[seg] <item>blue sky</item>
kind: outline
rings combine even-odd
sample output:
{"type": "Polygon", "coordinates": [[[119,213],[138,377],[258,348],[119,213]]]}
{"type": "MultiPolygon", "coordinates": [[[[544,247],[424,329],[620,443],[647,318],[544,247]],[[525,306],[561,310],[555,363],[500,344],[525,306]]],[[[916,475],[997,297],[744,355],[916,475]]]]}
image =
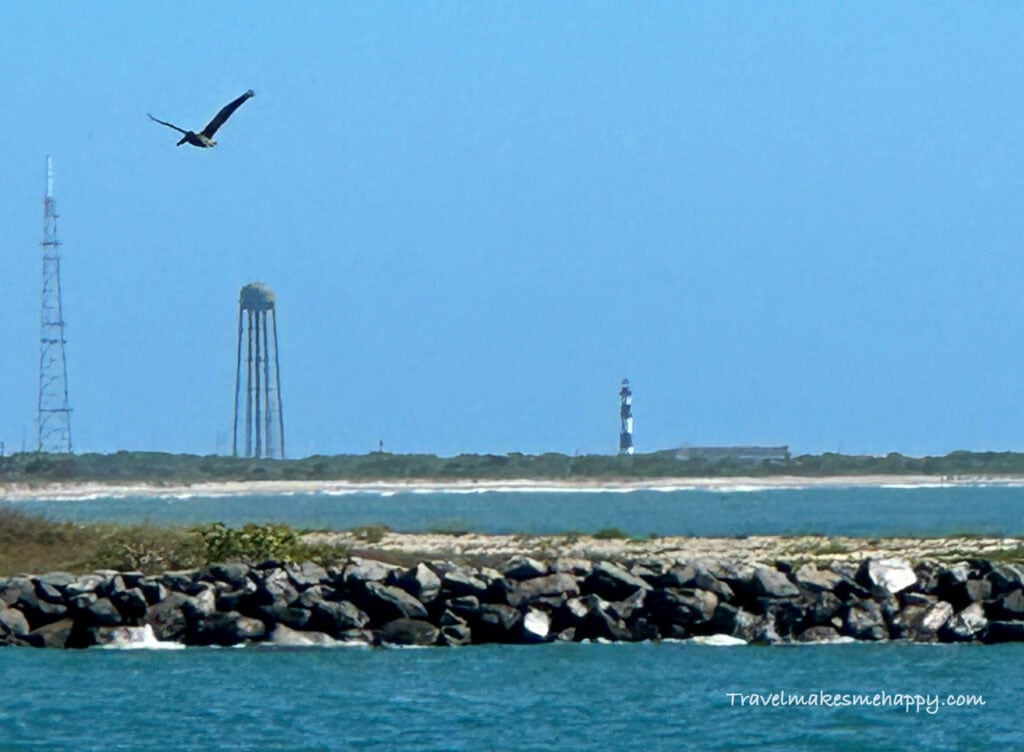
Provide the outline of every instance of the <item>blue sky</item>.
{"type": "Polygon", "coordinates": [[[796,452],[941,453],[960,448],[1024,450],[1023,179],[1024,10],[1015,4],[877,3],[217,3],[0,4],[0,278],[0,436],[9,451],[34,444],[38,357],[41,211],[47,153],[55,163],[75,450],[145,449],[206,453],[229,450],[238,290],[260,280],[276,292],[286,430],[290,454],[370,452],[381,438],[393,452],[615,452],[619,380],[632,380],[639,452],[687,444],[788,443],[796,452]],[[146,113],[195,129],[248,87],[257,93],[220,131],[216,149],[175,148],[175,133],[147,120],[146,113]]]}

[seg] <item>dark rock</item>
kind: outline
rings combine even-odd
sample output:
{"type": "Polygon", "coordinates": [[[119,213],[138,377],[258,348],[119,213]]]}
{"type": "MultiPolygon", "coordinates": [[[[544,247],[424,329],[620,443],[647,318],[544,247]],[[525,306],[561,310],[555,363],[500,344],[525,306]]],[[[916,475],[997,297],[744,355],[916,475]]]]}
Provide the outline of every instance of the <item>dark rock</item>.
{"type": "Polygon", "coordinates": [[[29,622],[19,610],[12,608],[7,608],[0,606],[0,629],[6,630],[10,634],[19,638],[25,636],[30,631],[29,622]]]}
{"type": "Polygon", "coordinates": [[[263,622],[254,618],[244,616],[237,612],[218,612],[200,619],[190,625],[188,633],[188,639],[191,644],[202,645],[216,645],[229,646],[264,637],[266,633],[266,628],[263,622]]]}
{"type": "Polygon", "coordinates": [[[806,628],[813,625],[807,623],[804,610],[794,599],[774,599],[766,598],[761,600],[763,613],[770,632],[780,640],[787,640],[802,632],[806,628]]]}
{"type": "Polygon", "coordinates": [[[518,556],[509,560],[504,571],[504,577],[515,580],[527,580],[547,575],[550,572],[547,563],[538,560],[523,556],[518,556]]]}
{"type": "Polygon", "coordinates": [[[645,608],[655,622],[664,627],[674,625],[686,627],[691,632],[695,626],[704,624],[712,619],[719,604],[717,596],[709,591],[662,589],[648,593],[645,602],[645,608]]]}
{"type": "Polygon", "coordinates": [[[158,579],[159,583],[166,587],[171,592],[185,593],[189,588],[193,581],[193,573],[189,571],[169,571],[161,574],[158,579]]]}
{"type": "Polygon", "coordinates": [[[800,593],[799,588],[791,582],[785,574],[774,569],[766,567],[757,567],[751,580],[751,584],[753,591],[757,596],[771,598],[797,597],[800,593]]]}
{"type": "Polygon", "coordinates": [[[581,592],[575,576],[565,573],[557,573],[520,581],[515,583],[514,588],[507,596],[508,604],[517,607],[545,596],[557,596],[574,597],[581,592]]]}
{"type": "Polygon", "coordinates": [[[581,590],[586,593],[597,594],[600,598],[610,601],[617,601],[624,600],[638,590],[651,590],[652,586],[643,579],[630,573],[618,565],[608,561],[601,561],[594,564],[592,572],[583,582],[581,590]]]}
{"type": "Polygon", "coordinates": [[[455,623],[442,626],[439,639],[439,643],[449,646],[459,646],[471,644],[472,640],[472,635],[470,627],[465,624],[459,624],[455,623]]]}
{"type": "Polygon", "coordinates": [[[85,611],[94,603],[99,599],[94,592],[86,592],[70,597],[67,602],[68,612],[73,617],[81,612],[85,611]]]}
{"type": "Polygon", "coordinates": [[[449,609],[445,609],[438,620],[439,625],[443,627],[458,624],[466,624],[466,620],[459,616],[449,609]]]}
{"type": "Polygon", "coordinates": [[[1012,564],[996,564],[985,577],[992,584],[992,596],[997,597],[1017,590],[1024,589],[1024,567],[1012,564]]]}
{"type": "Polygon", "coordinates": [[[627,623],[636,616],[638,618],[644,613],[645,601],[647,594],[654,591],[637,590],[626,599],[610,604],[607,609],[612,616],[627,623]]]}
{"type": "Polygon", "coordinates": [[[310,587],[303,591],[295,603],[296,606],[309,609],[314,609],[317,604],[326,601],[335,601],[339,600],[338,594],[332,587],[325,585],[318,584],[310,587]]]}
{"type": "Polygon", "coordinates": [[[97,574],[86,574],[80,576],[63,588],[66,597],[72,597],[86,593],[93,593],[102,582],[104,578],[97,574]]]}
{"type": "Polygon", "coordinates": [[[839,640],[840,636],[837,630],[830,626],[813,626],[804,630],[796,637],[796,641],[801,642],[833,642],[839,640]]]}
{"type": "Polygon", "coordinates": [[[13,606],[21,600],[26,595],[30,595],[34,598],[38,598],[35,594],[35,585],[31,580],[25,577],[14,577],[5,581],[0,589],[0,601],[4,605],[9,606],[13,606]]]}
{"type": "Polygon", "coordinates": [[[47,602],[54,604],[64,604],[64,594],[57,588],[41,580],[36,583],[35,591],[39,598],[47,602]]]}
{"type": "Polygon", "coordinates": [[[417,619],[399,618],[389,622],[380,629],[380,638],[383,643],[401,645],[432,645],[437,642],[440,630],[429,622],[417,619]]]}
{"type": "Polygon", "coordinates": [[[295,602],[299,596],[298,591],[292,583],[288,573],[282,569],[268,569],[257,575],[257,587],[256,598],[258,603],[268,605],[288,606],[295,602]]]}
{"type": "Polygon", "coordinates": [[[346,585],[350,587],[359,583],[374,582],[385,582],[393,571],[401,571],[400,567],[375,560],[352,557],[344,570],[343,578],[346,585]]]}
{"type": "Polygon", "coordinates": [[[288,564],[285,568],[292,582],[298,589],[303,590],[318,585],[329,582],[330,580],[326,569],[320,565],[313,562],[305,562],[301,564],[288,564]]]}
{"type": "Polygon", "coordinates": [[[471,621],[479,616],[480,609],[481,605],[479,600],[476,596],[468,595],[454,598],[448,601],[448,609],[461,618],[471,621]]]}
{"type": "Polygon", "coordinates": [[[70,573],[57,571],[59,572],[50,572],[39,576],[38,581],[60,591],[64,590],[77,579],[70,573]]]}
{"type": "Polygon", "coordinates": [[[1024,591],[1019,589],[1013,591],[985,604],[988,619],[999,620],[1024,620],[1024,591]]]}
{"type": "Polygon", "coordinates": [[[168,588],[159,581],[159,579],[152,577],[148,577],[140,580],[137,587],[143,594],[148,604],[152,605],[165,599],[169,594],[168,588]]]}
{"type": "Polygon", "coordinates": [[[368,626],[371,618],[364,612],[348,601],[322,601],[315,604],[312,610],[312,617],[310,624],[314,629],[318,629],[333,635],[338,635],[346,630],[361,629],[368,626]]]}
{"type": "Polygon", "coordinates": [[[121,615],[114,603],[108,598],[100,598],[88,606],[81,614],[86,626],[118,626],[124,623],[121,615]]]}
{"type": "Polygon", "coordinates": [[[485,599],[488,591],[488,583],[465,570],[454,570],[444,574],[442,581],[442,586],[445,591],[456,597],[467,596],[473,596],[480,599],[485,599]]]}
{"type": "Polygon", "coordinates": [[[441,590],[441,579],[430,567],[420,562],[416,567],[406,571],[397,579],[397,585],[422,603],[429,604],[437,598],[441,590]]]}
{"type": "Polygon", "coordinates": [[[578,578],[586,578],[593,570],[593,565],[591,561],[587,559],[568,557],[559,557],[552,562],[551,567],[552,573],[563,573],[570,574],[578,578]]]}
{"type": "Polygon", "coordinates": [[[610,612],[610,604],[595,594],[589,594],[581,597],[567,601],[567,606],[579,617],[575,629],[575,640],[594,639],[617,641],[631,641],[634,635],[624,621],[618,618],[610,612]]]}
{"type": "Polygon", "coordinates": [[[899,594],[899,601],[904,607],[909,606],[931,606],[939,600],[938,596],[906,590],[899,594]]]}
{"type": "Polygon", "coordinates": [[[939,601],[929,606],[919,605],[908,606],[898,613],[893,621],[893,629],[895,636],[921,642],[933,642],[938,640],[940,632],[954,615],[954,610],[951,604],[945,601],[939,601]]]}
{"type": "Polygon", "coordinates": [[[811,564],[805,564],[794,571],[793,578],[799,587],[812,593],[825,592],[834,592],[836,588],[844,579],[842,575],[827,569],[820,569],[811,564]]]}
{"type": "Polygon", "coordinates": [[[45,625],[30,632],[24,636],[24,641],[34,647],[57,648],[67,647],[75,627],[73,618],[65,618],[45,625]]]}
{"type": "Polygon", "coordinates": [[[265,623],[270,628],[276,625],[282,624],[295,630],[306,630],[310,625],[313,617],[311,609],[270,604],[259,606],[252,615],[265,623]]]}
{"type": "Polygon", "coordinates": [[[171,593],[166,599],[149,607],[144,621],[152,627],[156,639],[162,641],[178,641],[186,634],[188,622],[183,606],[192,598],[180,593],[171,593]]]}
{"type": "Polygon", "coordinates": [[[211,581],[227,583],[232,591],[243,588],[250,582],[249,576],[250,567],[244,563],[236,562],[213,564],[200,572],[198,578],[205,581],[211,581]]]}
{"type": "Polygon", "coordinates": [[[123,618],[125,624],[131,626],[138,626],[144,623],[148,607],[147,599],[140,588],[134,587],[115,594],[111,599],[123,618]]]}
{"type": "Polygon", "coordinates": [[[498,604],[482,604],[476,621],[472,623],[472,632],[475,641],[486,642],[512,642],[518,637],[522,626],[523,616],[520,611],[509,606],[498,604]]]}
{"type": "Polygon", "coordinates": [[[97,587],[95,591],[100,598],[109,598],[113,595],[124,590],[128,587],[120,574],[115,574],[104,579],[97,587]]]}
{"type": "Polygon", "coordinates": [[[1024,641],[1024,622],[1016,621],[990,621],[987,629],[984,634],[984,641],[990,643],[1013,642],[1020,642],[1024,641]]]}
{"type": "Polygon", "coordinates": [[[808,623],[814,626],[837,626],[832,622],[843,607],[843,603],[833,592],[826,590],[818,590],[809,596],[803,603],[808,623]]]}
{"type": "Polygon", "coordinates": [[[888,630],[880,607],[875,601],[865,600],[849,606],[846,610],[843,627],[843,633],[860,640],[883,640],[888,638],[888,630]]]}
{"type": "Polygon", "coordinates": [[[947,641],[973,641],[984,632],[988,625],[988,621],[985,615],[983,607],[980,603],[972,603],[951,618],[940,633],[940,639],[947,641]]]}
{"type": "MultiPolygon", "coordinates": [[[[258,592],[259,588],[253,581],[246,579],[238,589],[219,591],[216,596],[216,608],[220,611],[228,611],[235,610],[245,613],[253,612],[260,604],[261,598],[258,592]]],[[[218,587],[233,587],[230,583],[218,583],[218,587]]]]}
{"type": "Polygon", "coordinates": [[[421,619],[426,619],[428,615],[426,610],[422,603],[400,588],[381,584],[375,581],[364,582],[360,589],[353,592],[353,601],[368,614],[373,622],[377,624],[386,623],[398,618],[421,619]]]}
{"type": "Polygon", "coordinates": [[[207,586],[182,602],[181,606],[186,616],[190,622],[213,616],[217,612],[216,603],[216,591],[207,583],[203,583],[207,586]]]}
{"type": "Polygon", "coordinates": [[[13,605],[28,619],[30,625],[34,630],[38,628],[64,619],[68,613],[67,606],[62,602],[55,603],[40,597],[37,593],[34,586],[29,589],[18,589],[19,597],[13,605]]]}

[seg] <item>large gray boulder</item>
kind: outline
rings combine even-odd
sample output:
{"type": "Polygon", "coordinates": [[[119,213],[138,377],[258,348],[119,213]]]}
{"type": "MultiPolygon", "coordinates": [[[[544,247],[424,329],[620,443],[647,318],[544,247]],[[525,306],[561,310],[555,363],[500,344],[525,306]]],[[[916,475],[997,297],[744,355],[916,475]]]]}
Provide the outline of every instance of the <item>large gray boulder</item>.
{"type": "Polygon", "coordinates": [[[433,645],[437,642],[440,630],[430,623],[424,620],[403,618],[399,618],[385,624],[379,631],[380,641],[387,644],[404,645],[419,645],[424,646],[433,645]]]}
{"type": "Polygon", "coordinates": [[[685,590],[663,589],[653,591],[647,594],[645,608],[655,622],[661,626],[663,633],[668,633],[668,627],[672,625],[683,627],[689,632],[695,627],[710,621],[713,617],[719,604],[719,598],[711,591],[683,589],[685,590]]]}
{"type": "Polygon", "coordinates": [[[520,635],[523,619],[523,615],[519,610],[507,605],[497,604],[482,604],[476,621],[471,624],[475,642],[515,642],[520,635]]]}
{"type": "Polygon", "coordinates": [[[877,602],[870,600],[865,600],[854,603],[847,608],[843,625],[843,633],[860,640],[883,640],[888,638],[889,634],[885,620],[880,607],[877,602]]]}
{"type": "Polygon", "coordinates": [[[298,599],[299,593],[285,569],[273,568],[263,571],[257,578],[257,587],[256,598],[258,603],[265,605],[290,606],[298,599]]]}
{"type": "Polygon", "coordinates": [[[353,587],[363,583],[372,582],[384,582],[394,573],[398,574],[402,571],[401,567],[370,559],[365,559],[353,556],[346,565],[343,572],[343,582],[349,587],[353,587]]]}
{"type": "Polygon", "coordinates": [[[940,632],[954,615],[953,605],[945,601],[939,601],[930,605],[915,605],[907,606],[898,613],[894,619],[893,626],[896,636],[920,642],[933,642],[938,640],[940,632]]]}
{"type": "Polygon", "coordinates": [[[947,623],[940,636],[942,640],[953,641],[972,641],[978,638],[984,632],[988,625],[988,621],[985,615],[983,606],[979,603],[972,603],[951,618],[947,623]]]}
{"type": "Polygon", "coordinates": [[[250,574],[251,568],[246,564],[238,562],[212,564],[198,574],[198,578],[207,581],[220,582],[225,583],[229,586],[228,590],[236,590],[244,587],[250,580],[250,574]]]}
{"type": "Polygon", "coordinates": [[[583,581],[582,592],[595,594],[604,600],[613,601],[624,600],[638,590],[651,590],[652,586],[642,578],[632,574],[619,565],[609,561],[599,561],[593,565],[592,573],[583,581]]]}
{"type": "Polygon", "coordinates": [[[899,558],[884,558],[882,559],[867,559],[859,567],[856,578],[859,583],[875,592],[883,594],[896,594],[918,583],[918,575],[907,560],[899,558]]]}
{"type": "Polygon", "coordinates": [[[482,600],[486,599],[489,587],[488,581],[475,575],[471,570],[460,568],[445,573],[442,580],[443,590],[455,597],[472,596],[482,600]]]}
{"type": "Polygon", "coordinates": [[[285,570],[295,587],[302,590],[321,584],[328,583],[330,580],[327,570],[322,566],[313,562],[304,562],[300,564],[290,564],[286,565],[285,570]]]}
{"type": "Polygon", "coordinates": [[[426,609],[421,602],[400,588],[381,584],[375,581],[364,582],[361,588],[353,592],[353,601],[369,615],[373,623],[377,624],[386,623],[398,618],[421,619],[426,619],[428,615],[426,609]]]}
{"type": "Polygon", "coordinates": [[[327,634],[320,632],[295,630],[283,624],[278,624],[269,635],[266,644],[282,647],[330,647],[338,644],[337,640],[327,634]]]}
{"type": "Polygon", "coordinates": [[[171,593],[166,599],[149,607],[144,621],[152,627],[156,639],[160,641],[178,641],[184,638],[188,628],[188,619],[185,613],[185,604],[192,600],[190,596],[179,593],[171,593]]]}
{"type": "Polygon", "coordinates": [[[25,636],[30,631],[29,622],[21,612],[16,609],[11,608],[7,608],[0,606],[0,629],[4,629],[11,634],[19,638],[25,636]]]}
{"type": "Polygon", "coordinates": [[[809,563],[801,566],[793,573],[793,578],[799,587],[812,593],[823,592],[833,592],[840,583],[844,580],[843,576],[829,569],[821,569],[809,563]]]}
{"type": "Polygon", "coordinates": [[[454,646],[470,645],[472,641],[472,634],[471,629],[468,625],[456,623],[442,626],[439,638],[439,643],[443,645],[454,646]]]}
{"type": "Polygon", "coordinates": [[[252,640],[256,640],[265,636],[266,628],[263,622],[254,618],[244,616],[237,612],[218,612],[189,624],[188,639],[189,643],[197,645],[214,645],[229,646],[252,640]]]}
{"type": "Polygon", "coordinates": [[[370,617],[364,612],[348,601],[322,601],[315,604],[312,611],[311,627],[335,636],[352,629],[362,629],[370,625],[370,617]]]}
{"type": "Polygon", "coordinates": [[[65,618],[37,628],[24,636],[24,640],[33,647],[60,648],[68,647],[75,627],[74,620],[70,618],[65,618]]]}
{"type": "Polygon", "coordinates": [[[547,575],[550,570],[548,564],[539,560],[524,556],[518,556],[509,560],[506,565],[504,571],[504,577],[514,580],[527,580],[547,575]]]}
{"type": "Polygon", "coordinates": [[[426,604],[433,602],[440,594],[442,582],[440,577],[429,567],[425,563],[420,563],[408,570],[398,577],[396,584],[420,602],[426,604]]]}
{"type": "Polygon", "coordinates": [[[998,596],[1010,593],[1015,590],[1024,589],[1024,566],[1014,564],[1002,563],[994,566],[985,578],[992,584],[992,596],[998,596]]]}
{"type": "Polygon", "coordinates": [[[1024,591],[1017,589],[986,604],[986,613],[989,619],[998,620],[1024,620],[1024,591]]]}
{"type": "Polygon", "coordinates": [[[751,580],[751,586],[755,594],[760,597],[775,598],[786,598],[800,596],[800,589],[791,582],[785,574],[775,569],[764,567],[756,567],[751,580]]]}
{"type": "Polygon", "coordinates": [[[88,606],[80,615],[87,626],[118,626],[124,623],[122,616],[112,601],[108,598],[100,598],[88,606]]]}
{"type": "Polygon", "coordinates": [[[115,594],[110,599],[117,609],[126,625],[139,626],[144,622],[149,605],[140,587],[133,587],[115,594]]]}
{"type": "Polygon", "coordinates": [[[560,572],[544,576],[515,582],[512,590],[508,593],[507,598],[509,605],[517,607],[545,596],[555,596],[574,597],[580,594],[580,588],[575,576],[560,572]]]}

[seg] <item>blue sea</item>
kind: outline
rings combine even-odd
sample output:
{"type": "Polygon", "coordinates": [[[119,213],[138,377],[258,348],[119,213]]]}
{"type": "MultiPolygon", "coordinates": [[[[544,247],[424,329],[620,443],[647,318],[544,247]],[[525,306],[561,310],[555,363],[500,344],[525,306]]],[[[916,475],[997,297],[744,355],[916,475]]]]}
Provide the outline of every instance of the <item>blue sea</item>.
{"type": "MultiPolygon", "coordinates": [[[[813,750],[1024,750],[1024,684],[1018,680],[1024,646],[874,644],[716,647],[686,643],[653,644],[566,644],[417,649],[190,649],[174,651],[70,651],[0,650],[0,752],[19,750],[751,750],[762,752],[813,750]]],[[[340,528],[382,522],[398,530],[463,529],[505,533],[587,531],[614,526],[635,534],[732,535],[811,532],[850,535],[1024,534],[1024,489],[1004,487],[923,488],[863,488],[719,492],[535,493],[421,494],[55,501],[18,502],[16,506],[62,519],[191,523],[218,519],[230,523],[274,520],[311,528],[340,528]]]]}

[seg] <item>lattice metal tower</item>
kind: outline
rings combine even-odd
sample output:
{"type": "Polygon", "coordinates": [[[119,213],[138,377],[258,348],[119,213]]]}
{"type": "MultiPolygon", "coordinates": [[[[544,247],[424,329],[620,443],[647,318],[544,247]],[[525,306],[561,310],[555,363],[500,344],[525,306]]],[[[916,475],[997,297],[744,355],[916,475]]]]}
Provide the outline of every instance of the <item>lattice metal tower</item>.
{"type": "Polygon", "coordinates": [[[632,455],[635,451],[633,443],[633,436],[632,393],[630,388],[628,379],[623,379],[621,383],[620,396],[620,430],[619,453],[632,455]]]}
{"type": "Polygon", "coordinates": [[[274,294],[261,283],[251,283],[240,290],[232,454],[237,457],[240,426],[244,436],[244,457],[284,459],[285,453],[282,398],[281,400],[275,302],[274,294]],[[245,407],[240,409],[243,361],[243,340],[245,344],[245,407]]]}
{"type": "Polygon", "coordinates": [[[53,176],[52,159],[47,155],[47,183],[44,205],[43,239],[41,243],[42,255],[41,330],[37,427],[38,431],[37,450],[41,452],[70,453],[72,449],[70,418],[71,414],[68,397],[64,326],[61,293],[59,243],[57,235],[57,219],[56,204],[53,192],[53,176]]]}

